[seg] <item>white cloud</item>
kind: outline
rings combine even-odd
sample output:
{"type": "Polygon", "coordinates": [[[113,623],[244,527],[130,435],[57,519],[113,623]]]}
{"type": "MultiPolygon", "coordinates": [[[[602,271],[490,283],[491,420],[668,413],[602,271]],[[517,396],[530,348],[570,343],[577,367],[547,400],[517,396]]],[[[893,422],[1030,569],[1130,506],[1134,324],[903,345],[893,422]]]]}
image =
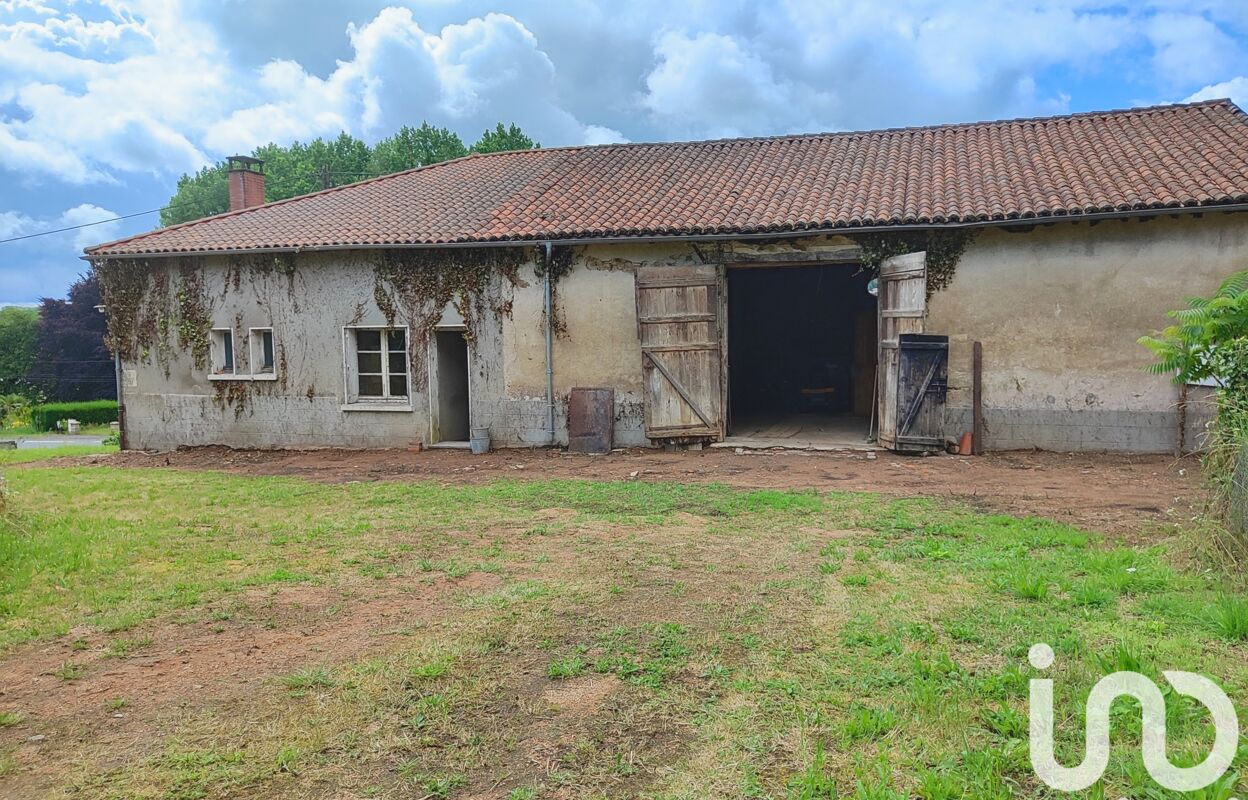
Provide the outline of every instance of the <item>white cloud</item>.
{"type": "Polygon", "coordinates": [[[561,107],[554,87],[555,65],[530,31],[513,17],[494,13],[442,28],[437,34],[424,31],[407,8],[386,8],[367,24],[346,28],[354,57],[340,62],[326,78],[317,77],[293,61],[272,61],[259,70],[257,85],[268,102],[239,109],[208,128],[203,143],[214,152],[249,150],[258,144],[333,134],[342,129],[370,139],[387,135],[405,124],[417,124],[426,118],[474,136],[499,121],[514,122],[537,139],[556,144],[575,143],[602,136],[606,128],[585,125],[561,107]]]}
{"type": "Polygon", "coordinates": [[[1207,81],[1225,74],[1227,70],[1239,67],[1244,63],[1245,54],[1232,37],[1208,19],[1197,14],[1159,13],[1150,19],[1145,29],[1154,49],[1153,59],[1156,73],[1164,86],[1183,86],[1207,81]]]}
{"type": "Polygon", "coordinates": [[[26,235],[100,222],[86,227],[54,233],[4,245],[0,253],[0,305],[31,303],[43,296],[60,296],[75,277],[85,271],[86,265],[76,257],[84,247],[118,236],[120,223],[112,220],[118,215],[111,210],[85,202],[50,216],[35,216],[19,211],[0,211],[0,239],[26,235]]]}
{"type": "Polygon", "coordinates": [[[87,202],[65,210],[56,216],[48,218],[36,218],[19,211],[0,211],[0,239],[37,234],[42,232],[87,225],[92,226],[36,237],[28,241],[54,245],[69,238],[78,251],[89,245],[104,241],[118,230],[117,213],[87,202]]]}
{"type": "Polygon", "coordinates": [[[72,238],[72,245],[76,250],[80,251],[91,245],[110,240],[116,236],[120,223],[116,219],[117,213],[87,202],[64,211],[54,227],[68,227],[84,225],[91,225],[71,232],[72,238]]]}
{"type": "MultiPolygon", "coordinates": [[[[370,140],[422,121],[451,128],[469,142],[499,121],[517,124],[546,146],[878,127],[1063,112],[1067,110],[1225,95],[1248,105],[1245,44],[1248,39],[1248,4],[1240,0],[1017,0],[989,4],[978,0],[688,0],[634,0],[626,8],[600,0],[524,4],[515,0],[318,0],[0,0],[0,187],[0,207],[23,208],[26,218],[0,215],[0,225],[50,224],[84,199],[129,211],[159,206],[179,173],[261,144],[336,135],[341,129],[370,140]]],[[[19,272],[26,286],[53,279],[29,275],[52,252],[40,238],[38,248],[0,251],[0,284],[19,272]]],[[[77,266],[73,237],[46,237],[60,247],[70,269],[77,266]]],[[[88,228],[93,241],[108,237],[98,228],[88,228]]]]}
{"type": "Polygon", "coordinates": [[[629,141],[620,131],[607,127],[595,125],[589,125],[585,127],[584,136],[582,143],[588,145],[595,145],[625,143],[629,141]]]}
{"type": "Polygon", "coordinates": [[[1195,102],[1215,99],[1228,98],[1242,109],[1248,109],[1248,76],[1239,76],[1227,81],[1210,85],[1203,88],[1187,97],[1184,102],[1195,102]]]}
{"type": "MultiPolygon", "coordinates": [[[[527,6],[513,15],[496,11],[498,0],[467,0],[460,4],[423,3],[411,8],[373,6],[351,23],[351,7],[306,9],[322,28],[339,18],[343,52],[329,66],[309,67],[308,54],[245,66],[235,63],[230,27],[239,17],[189,0],[0,1],[0,167],[33,181],[41,175],[74,184],[115,182],[136,171],[171,177],[226,155],[266,143],[333,135],[343,129],[370,140],[423,120],[453,128],[469,141],[498,121],[515,122],[546,145],[850,128],[1063,111],[1070,96],[1037,76],[1054,65],[1074,75],[1089,73],[1130,51],[1135,80],[1156,87],[1152,94],[1163,98],[1222,78],[1244,59],[1240,39],[1248,18],[1231,3],[1205,0],[1191,9],[1171,0],[1125,5],[1099,0],[983,4],[977,0],[898,0],[893,3],[810,0],[734,4],[638,0],[632,14],[620,14],[593,1],[527,6]]],[[[288,21],[305,10],[302,2],[272,0],[286,11],[259,15],[272,41],[302,36],[288,21]]]]}
{"type": "Polygon", "coordinates": [[[733,37],[714,33],[687,34],[668,31],[659,37],[654,49],[660,61],[646,78],[646,91],[641,102],[665,128],[675,128],[695,134],[727,137],[772,132],[777,120],[791,122],[809,99],[795,95],[793,87],[775,76],[769,64],[758,54],[749,51],[733,37]]]}
{"type": "Polygon", "coordinates": [[[0,166],[23,173],[28,179],[42,173],[70,183],[107,182],[118,172],[176,173],[202,165],[207,158],[193,141],[204,118],[218,110],[224,96],[222,63],[214,57],[213,35],[179,16],[181,3],[106,3],[95,10],[112,16],[104,21],[86,21],[69,9],[60,15],[0,24],[0,63],[4,68],[0,89],[23,113],[15,118],[0,118],[0,166]]]}

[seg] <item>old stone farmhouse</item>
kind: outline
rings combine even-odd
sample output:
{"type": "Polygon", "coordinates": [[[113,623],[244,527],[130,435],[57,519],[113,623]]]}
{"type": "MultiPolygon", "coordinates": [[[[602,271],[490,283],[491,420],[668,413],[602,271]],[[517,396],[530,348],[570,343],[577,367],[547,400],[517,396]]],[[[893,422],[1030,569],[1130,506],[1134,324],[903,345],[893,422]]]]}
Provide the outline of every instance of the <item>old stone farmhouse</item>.
{"type": "Polygon", "coordinates": [[[901,449],[933,449],[973,428],[976,342],[982,354],[979,391],[985,447],[1158,452],[1193,444],[1200,415],[1184,411],[1185,388],[1143,370],[1149,359],[1136,337],[1166,324],[1164,314],[1248,263],[1248,117],[1228,100],[1059,117],[906,129],[683,143],[557,148],[474,156],[263,205],[263,165],[242,158],[231,175],[235,211],[101,245],[86,251],[103,280],[112,347],[120,354],[126,446],[158,449],[207,444],[260,447],[457,445],[483,427],[497,446],[565,444],[569,393],[575,386],[613,389],[616,445],[737,443],[811,445],[862,442],[873,427],[884,445],[901,449]]]}

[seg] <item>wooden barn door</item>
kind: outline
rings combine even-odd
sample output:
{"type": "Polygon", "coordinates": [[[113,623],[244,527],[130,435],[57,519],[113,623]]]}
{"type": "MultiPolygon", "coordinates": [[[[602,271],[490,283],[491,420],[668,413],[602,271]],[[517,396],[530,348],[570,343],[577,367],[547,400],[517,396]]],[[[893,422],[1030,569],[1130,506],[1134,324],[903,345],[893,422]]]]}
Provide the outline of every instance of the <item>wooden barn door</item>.
{"type": "Polygon", "coordinates": [[[636,283],[637,318],[642,354],[645,430],[648,438],[666,443],[722,439],[724,435],[720,315],[720,271],[717,265],[701,265],[693,267],[642,267],[638,269],[636,283]]]}
{"type": "Polygon", "coordinates": [[[947,394],[947,380],[949,340],[947,336],[927,334],[903,333],[898,336],[896,409],[897,417],[895,443],[892,449],[905,452],[937,452],[944,449],[944,411],[947,394]]]}
{"type": "Polygon", "coordinates": [[[899,338],[902,334],[923,333],[926,313],[926,282],[925,253],[919,252],[888,258],[881,264],[878,278],[879,338],[879,444],[891,450],[899,450],[898,433],[899,421],[905,412],[898,412],[898,392],[900,363],[899,338]]]}

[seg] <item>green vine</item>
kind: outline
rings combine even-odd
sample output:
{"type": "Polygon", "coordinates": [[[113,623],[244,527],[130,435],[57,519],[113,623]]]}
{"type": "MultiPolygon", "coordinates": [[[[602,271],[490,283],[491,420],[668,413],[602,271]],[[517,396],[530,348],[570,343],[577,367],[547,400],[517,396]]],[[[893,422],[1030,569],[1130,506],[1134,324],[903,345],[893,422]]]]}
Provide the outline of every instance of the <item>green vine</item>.
{"type": "Polygon", "coordinates": [[[236,420],[240,419],[248,410],[253,388],[249,383],[240,381],[218,381],[213,384],[214,394],[214,403],[223,411],[228,408],[233,409],[236,420]]]}
{"type": "Polygon", "coordinates": [[[179,285],[175,296],[177,303],[177,330],[179,347],[185,351],[189,350],[196,370],[206,370],[208,363],[212,322],[201,264],[183,262],[179,269],[179,285]]]}
{"type": "Polygon", "coordinates": [[[487,315],[506,313],[502,301],[490,296],[494,276],[499,273],[513,285],[519,284],[518,271],[525,253],[521,248],[440,249],[387,250],[378,252],[374,266],[374,299],[391,326],[402,312],[415,333],[424,336],[436,326],[447,304],[451,302],[464,318],[468,337],[474,339],[487,315]]]}
{"type": "Polygon", "coordinates": [[[91,265],[100,283],[102,298],[107,310],[106,319],[106,346],[125,361],[136,361],[144,351],[150,349],[151,341],[140,334],[139,318],[143,311],[147,297],[151,268],[146,260],[100,260],[91,265]]]}
{"type": "Polygon", "coordinates": [[[957,265],[966,249],[978,233],[978,229],[932,229],[923,231],[865,233],[852,236],[862,251],[861,264],[872,275],[878,275],[880,264],[888,258],[909,253],[926,251],[927,287],[928,299],[937,291],[945,289],[953,279],[957,265]]]}
{"type": "Polygon", "coordinates": [[[107,346],[125,361],[150,361],[154,350],[158,362],[168,374],[172,352],[171,335],[176,330],[179,347],[190,352],[197,368],[205,368],[208,359],[211,317],[201,258],[184,257],[172,259],[115,259],[94,261],[92,267],[100,281],[102,298],[106,308],[107,346]],[[176,291],[170,291],[171,273],[176,267],[179,278],[176,291]]]}

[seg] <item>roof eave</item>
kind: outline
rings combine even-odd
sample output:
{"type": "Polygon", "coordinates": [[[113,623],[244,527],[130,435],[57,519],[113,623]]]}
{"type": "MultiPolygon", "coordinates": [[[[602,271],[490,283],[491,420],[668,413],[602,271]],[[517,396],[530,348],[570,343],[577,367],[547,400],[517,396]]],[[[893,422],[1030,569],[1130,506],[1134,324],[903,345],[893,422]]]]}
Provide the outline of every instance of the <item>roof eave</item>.
{"type": "Polygon", "coordinates": [[[85,252],[80,258],[87,261],[116,259],[224,256],[246,254],[327,252],[381,249],[440,249],[542,246],[548,243],[569,246],[624,243],[697,242],[802,238],[819,235],[842,235],[873,232],[930,230],[935,229],[975,229],[1043,225],[1061,222],[1097,221],[1218,212],[1248,212],[1248,203],[1224,203],[1085,213],[1050,214],[1008,218],[937,223],[919,223],[846,226],[813,226],[797,229],[741,233],[640,235],[584,237],[476,240],[439,243],[390,243],[322,245],[299,247],[275,247],[112,253],[85,252]]]}

